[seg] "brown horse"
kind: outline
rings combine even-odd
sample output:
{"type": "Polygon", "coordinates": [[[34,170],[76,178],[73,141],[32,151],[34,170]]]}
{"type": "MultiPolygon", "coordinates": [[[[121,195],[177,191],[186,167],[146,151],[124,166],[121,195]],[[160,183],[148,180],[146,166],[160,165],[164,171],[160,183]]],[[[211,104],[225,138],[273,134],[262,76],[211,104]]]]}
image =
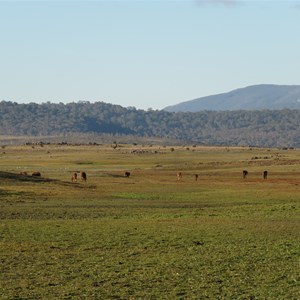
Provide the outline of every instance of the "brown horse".
{"type": "Polygon", "coordinates": [[[177,180],[181,180],[182,178],[182,172],[177,172],[177,180]]]}
{"type": "Polygon", "coordinates": [[[42,174],[38,171],[36,171],[32,173],[32,176],[40,177],[41,175],[42,174]]]}
{"type": "Polygon", "coordinates": [[[71,180],[73,181],[71,182],[77,182],[77,173],[75,172],[72,176],[71,180]]]}
{"type": "Polygon", "coordinates": [[[81,171],[80,173],[81,177],[81,180],[86,182],[87,180],[87,176],[86,172],[81,171]]]}
{"type": "Polygon", "coordinates": [[[195,181],[197,181],[198,180],[198,176],[200,175],[196,174],[195,175],[195,181]]]}

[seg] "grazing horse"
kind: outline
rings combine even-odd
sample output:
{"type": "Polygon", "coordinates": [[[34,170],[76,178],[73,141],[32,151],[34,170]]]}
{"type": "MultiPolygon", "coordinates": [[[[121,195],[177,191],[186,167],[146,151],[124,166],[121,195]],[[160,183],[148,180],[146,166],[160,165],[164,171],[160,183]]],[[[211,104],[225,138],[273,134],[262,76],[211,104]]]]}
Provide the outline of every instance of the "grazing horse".
{"type": "Polygon", "coordinates": [[[263,179],[267,179],[268,173],[268,171],[264,171],[263,174],[263,179]]]}
{"type": "Polygon", "coordinates": [[[28,175],[26,171],[21,171],[20,174],[21,175],[27,176],[28,175]]]}
{"type": "Polygon", "coordinates": [[[177,172],[177,180],[181,180],[182,178],[182,173],[181,172],[177,172]]]}
{"type": "Polygon", "coordinates": [[[127,171],[124,173],[125,178],[126,177],[129,177],[131,173],[127,171]]]}
{"type": "Polygon", "coordinates": [[[195,174],[195,181],[199,180],[198,179],[198,174],[195,174]]]}
{"type": "Polygon", "coordinates": [[[243,177],[245,180],[246,176],[247,178],[248,172],[247,170],[243,170],[243,177]]]}
{"type": "Polygon", "coordinates": [[[36,171],[32,173],[32,176],[40,177],[41,175],[42,174],[38,171],[36,171]]]}
{"type": "Polygon", "coordinates": [[[72,176],[71,180],[73,181],[71,182],[77,182],[77,173],[75,172],[72,176]]]}
{"type": "Polygon", "coordinates": [[[81,180],[86,182],[87,180],[87,176],[86,172],[81,171],[80,173],[81,177],[81,180]]]}

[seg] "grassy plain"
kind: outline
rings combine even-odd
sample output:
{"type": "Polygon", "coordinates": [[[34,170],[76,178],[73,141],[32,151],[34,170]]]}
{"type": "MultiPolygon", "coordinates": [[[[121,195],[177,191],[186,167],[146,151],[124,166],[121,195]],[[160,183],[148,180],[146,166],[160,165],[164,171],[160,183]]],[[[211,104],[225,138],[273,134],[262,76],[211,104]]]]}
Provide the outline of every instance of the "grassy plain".
{"type": "Polygon", "coordinates": [[[105,145],[84,146],[47,145],[43,146],[8,146],[0,151],[0,299],[300,299],[300,151],[292,150],[213,147],[174,147],[174,152],[168,147],[121,145],[116,149],[105,145]],[[71,183],[72,172],[86,170],[88,178],[87,182],[71,183]],[[18,175],[20,171],[32,172],[37,170],[42,173],[42,178],[18,175]],[[249,173],[247,180],[242,178],[242,169],[247,169],[249,173]],[[270,172],[267,180],[261,179],[264,169],[270,172]],[[176,171],[181,171],[183,175],[181,182],[176,179],[176,171]],[[125,170],[131,172],[129,179],[123,176],[125,170]],[[198,182],[193,175],[197,173],[199,177],[198,182]]]}

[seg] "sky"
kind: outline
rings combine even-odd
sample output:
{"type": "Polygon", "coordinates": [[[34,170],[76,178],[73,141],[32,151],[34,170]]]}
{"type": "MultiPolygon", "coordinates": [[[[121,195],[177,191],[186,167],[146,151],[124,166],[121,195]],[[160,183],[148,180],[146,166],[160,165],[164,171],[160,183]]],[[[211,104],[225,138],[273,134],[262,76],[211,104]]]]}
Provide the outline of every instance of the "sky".
{"type": "Polygon", "coordinates": [[[226,92],[251,85],[262,84],[300,85],[300,1],[287,1],[203,0],[189,0],[173,1],[169,0],[101,1],[0,1],[0,100],[26,103],[100,101],[140,109],[159,109],[197,98],[226,92]]]}

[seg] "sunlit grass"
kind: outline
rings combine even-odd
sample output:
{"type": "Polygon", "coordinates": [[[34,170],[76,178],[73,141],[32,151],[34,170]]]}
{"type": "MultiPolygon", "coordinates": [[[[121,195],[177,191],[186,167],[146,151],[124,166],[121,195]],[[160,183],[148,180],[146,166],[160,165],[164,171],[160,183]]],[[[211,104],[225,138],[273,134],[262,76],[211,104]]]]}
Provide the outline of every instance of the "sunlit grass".
{"type": "Polygon", "coordinates": [[[0,260],[0,299],[7,299],[300,299],[300,293],[300,201],[299,189],[300,175],[298,169],[300,152],[295,150],[231,148],[178,147],[173,151],[166,147],[137,147],[145,151],[139,154],[132,153],[135,146],[124,145],[117,150],[107,146],[49,146],[39,147],[7,147],[0,160],[0,260]],[[71,183],[71,172],[85,170],[88,175],[88,182],[71,183]],[[43,178],[35,180],[30,176],[25,179],[17,173],[23,170],[40,170],[43,178]],[[267,168],[270,177],[263,181],[261,172],[267,168]],[[243,169],[249,170],[249,177],[244,180],[241,173],[243,169]],[[178,181],[176,175],[177,170],[183,173],[183,179],[178,181]],[[269,159],[251,159],[269,154],[269,159]],[[132,172],[129,178],[124,177],[124,170],[132,172]],[[200,174],[197,182],[194,177],[195,173],[200,174]]]}

